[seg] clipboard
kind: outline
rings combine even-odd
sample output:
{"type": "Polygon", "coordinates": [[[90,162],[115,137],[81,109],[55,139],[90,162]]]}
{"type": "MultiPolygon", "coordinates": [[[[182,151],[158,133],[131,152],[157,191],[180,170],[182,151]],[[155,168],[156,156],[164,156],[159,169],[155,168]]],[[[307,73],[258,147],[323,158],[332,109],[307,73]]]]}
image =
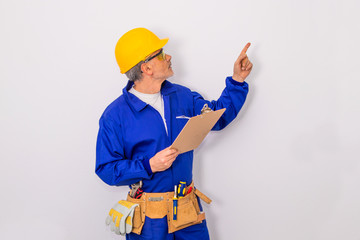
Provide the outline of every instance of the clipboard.
{"type": "Polygon", "coordinates": [[[210,131],[225,111],[227,109],[225,108],[215,111],[207,111],[197,116],[190,118],[173,143],[170,147],[178,150],[180,154],[185,152],[190,151],[198,147],[206,136],[210,131]]]}

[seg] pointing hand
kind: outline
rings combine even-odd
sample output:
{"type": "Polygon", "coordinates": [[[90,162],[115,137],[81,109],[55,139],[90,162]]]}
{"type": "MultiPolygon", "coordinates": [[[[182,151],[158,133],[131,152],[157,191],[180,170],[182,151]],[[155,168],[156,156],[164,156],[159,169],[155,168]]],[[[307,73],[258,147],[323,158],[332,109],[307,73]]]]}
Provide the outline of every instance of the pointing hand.
{"type": "Polygon", "coordinates": [[[233,79],[239,82],[244,82],[246,78],[250,73],[252,69],[253,65],[248,58],[247,54],[246,53],[251,44],[249,43],[248,42],[241,52],[234,64],[233,79]]]}

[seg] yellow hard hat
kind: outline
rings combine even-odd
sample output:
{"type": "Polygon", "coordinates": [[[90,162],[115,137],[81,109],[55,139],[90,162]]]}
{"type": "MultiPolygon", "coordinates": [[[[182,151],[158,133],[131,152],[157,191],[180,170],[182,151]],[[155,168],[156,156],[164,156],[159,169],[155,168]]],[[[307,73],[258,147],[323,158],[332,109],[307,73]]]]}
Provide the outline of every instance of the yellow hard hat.
{"type": "Polygon", "coordinates": [[[143,28],[136,28],[129,31],[122,36],[118,41],[115,48],[115,54],[116,60],[120,68],[120,73],[125,73],[141,61],[145,60],[147,56],[159,49],[160,49],[168,42],[168,38],[163,39],[159,39],[155,34],[147,29],[143,28]]]}

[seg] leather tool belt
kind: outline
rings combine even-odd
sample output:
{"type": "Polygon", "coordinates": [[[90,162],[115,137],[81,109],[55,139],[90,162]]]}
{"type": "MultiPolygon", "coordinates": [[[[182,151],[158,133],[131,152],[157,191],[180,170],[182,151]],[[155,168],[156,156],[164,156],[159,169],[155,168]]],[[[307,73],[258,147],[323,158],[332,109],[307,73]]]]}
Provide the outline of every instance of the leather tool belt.
{"type": "Polygon", "coordinates": [[[145,216],[152,219],[158,219],[167,216],[168,226],[168,232],[171,233],[190,226],[201,223],[205,218],[205,213],[200,211],[198,200],[196,196],[197,196],[208,204],[210,204],[211,200],[197,189],[194,189],[194,184],[192,183],[186,188],[186,193],[190,187],[192,187],[192,191],[183,197],[178,199],[178,207],[177,220],[173,220],[173,200],[174,192],[156,193],[143,193],[140,199],[131,198],[129,194],[126,200],[140,205],[135,208],[133,220],[133,232],[137,234],[141,234],[142,228],[145,222],[145,216]]]}

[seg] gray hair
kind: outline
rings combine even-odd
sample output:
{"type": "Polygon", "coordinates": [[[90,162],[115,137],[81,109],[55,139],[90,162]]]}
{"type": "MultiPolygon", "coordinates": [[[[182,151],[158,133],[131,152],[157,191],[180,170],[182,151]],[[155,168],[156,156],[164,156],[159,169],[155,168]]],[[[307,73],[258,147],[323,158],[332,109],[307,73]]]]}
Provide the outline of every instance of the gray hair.
{"type": "Polygon", "coordinates": [[[141,66],[144,62],[145,61],[141,61],[125,73],[125,74],[130,81],[134,81],[143,79],[142,78],[142,75],[141,66]]]}

